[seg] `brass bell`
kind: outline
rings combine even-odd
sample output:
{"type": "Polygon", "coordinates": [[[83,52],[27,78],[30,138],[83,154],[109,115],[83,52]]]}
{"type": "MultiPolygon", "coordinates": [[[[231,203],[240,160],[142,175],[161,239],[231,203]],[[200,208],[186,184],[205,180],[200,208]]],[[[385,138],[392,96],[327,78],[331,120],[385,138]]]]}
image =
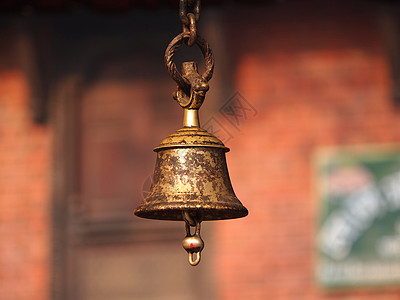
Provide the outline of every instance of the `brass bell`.
{"type": "Polygon", "coordinates": [[[247,210],[236,197],[231,184],[226,164],[225,153],[230,150],[217,138],[198,126],[197,110],[185,109],[185,123],[183,127],[163,140],[159,146],[154,149],[157,154],[156,165],[151,188],[149,193],[142,203],[135,211],[135,215],[145,218],[164,220],[184,220],[183,212],[188,212],[190,217],[204,221],[239,218],[248,215],[247,210]]]}
{"type": "MultiPolygon", "coordinates": [[[[211,76],[198,74],[196,62],[184,62],[182,70],[182,76],[186,82],[190,83],[189,93],[179,86],[174,95],[175,100],[184,108],[184,118],[183,127],[167,137],[154,150],[157,154],[156,164],[150,191],[139,207],[134,212],[136,216],[151,219],[185,221],[187,234],[182,245],[189,255],[189,261],[192,266],[197,265],[200,260],[200,253],[204,246],[204,243],[200,236],[200,225],[202,221],[239,218],[247,215],[248,211],[237,198],[233,190],[228,173],[225,155],[229,150],[218,138],[200,127],[198,114],[198,110],[202,104],[208,88],[208,81],[211,76]],[[190,226],[196,227],[195,234],[190,234],[190,226]]],[[[185,37],[185,32],[172,41],[166,52],[172,59],[173,53],[177,48],[176,44],[181,42],[185,37]]],[[[196,42],[200,46],[203,52],[212,58],[212,53],[205,41],[198,36],[196,42]]],[[[212,65],[208,70],[212,75],[213,59],[207,59],[212,65]]]]}

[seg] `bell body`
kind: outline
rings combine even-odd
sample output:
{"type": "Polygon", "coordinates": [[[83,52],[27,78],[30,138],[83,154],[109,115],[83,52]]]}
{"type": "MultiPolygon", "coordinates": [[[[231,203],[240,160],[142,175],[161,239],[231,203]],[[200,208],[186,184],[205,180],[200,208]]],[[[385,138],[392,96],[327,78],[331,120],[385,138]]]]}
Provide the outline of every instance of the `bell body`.
{"type": "Polygon", "coordinates": [[[145,218],[165,220],[183,220],[183,211],[188,212],[190,216],[206,220],[212,220],[229,219],[243,217],[249,214],[247,210],[236,197],[231,184],[226,164],[225,153],[230,150],[225,147],[221,141],[214,136],[199,127],[193,128],[183,128],[166,138],[155,150],[157,154],[156,166],[153,178],[153,183],[149,193],[142,203],[135,211],[136,216],[145,218]]]}

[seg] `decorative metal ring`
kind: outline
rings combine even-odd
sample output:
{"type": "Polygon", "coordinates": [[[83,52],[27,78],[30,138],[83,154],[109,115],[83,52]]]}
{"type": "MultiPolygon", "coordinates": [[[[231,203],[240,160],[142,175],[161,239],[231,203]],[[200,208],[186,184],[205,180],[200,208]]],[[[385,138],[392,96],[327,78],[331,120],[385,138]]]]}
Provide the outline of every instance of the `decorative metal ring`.
{"type": "MultiPolygon", "coordinates": [[[[164,59],[167,70],[172,79],[175,81],[182,90],[186,91],[190,90],[190,85],[188,81],[183,78],[181,73],[178,70],[173,60],[176,51],[182,45],[184,41],[190,38],[190,33],[185,32],[176,36],[170,43],[166,49],[164,59]]],[[[202,76],[207,82],[212,78],[214,66],[214,59],[212,51],[208,43],[199,35],[197,35],[197,39],[195,41],[202,53],[205,60],[205,70],[202,76]]]]}

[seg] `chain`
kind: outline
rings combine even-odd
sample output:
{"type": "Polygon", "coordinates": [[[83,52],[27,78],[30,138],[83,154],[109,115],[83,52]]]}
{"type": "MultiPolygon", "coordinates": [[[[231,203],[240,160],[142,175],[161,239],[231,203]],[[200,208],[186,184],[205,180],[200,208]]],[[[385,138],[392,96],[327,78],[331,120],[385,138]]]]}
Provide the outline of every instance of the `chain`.
{"type": "Polygon", "coordinates": [[[180,0],[179,5],[179,14],[181,21],[183,25],[183,33],[190,33],[190,36],[187,41],[187,45],[191,47],[195,44],[197,37],[197,28],[196,24],[199,20],[200,16],[200,0],[180,0]],[[193,12],[187,12],[191,8],[193,12]]]}
{"type": "Polygon", "coordinates": [[[189,20],[187,16],[187,14],[188,6],[192,7],[192,10],[195,17],[196,21],[199,21],[200,13],[200,0],[192,0],[188,2],[187,0],[180,0],[179,7],[179,15],[181,20],[183,24],[188,25],[189,25],[189,20]]]}
{"type": "Polygon", "coordinates": [[[209,45],[197,32],[197,22],[200,16],[200,0],[180,0],[179,5],[179,15],[183,25],[183,32],[177,35],[170,43],[165,51],[164,60],[168,73],[177,84],[177,91],[173,93],[173,98],[179,103],[181,107],[191,109],[198,109],[203,102],[205,94],[209,90],[208,82],[212,77],[214,66],[214,59],[213,54],[209,45]],[[205,69],[203,74],[198,74],[197,64],[194,62],[184,62],[182,68],[182,72],[179,72],[173,60],[175,53],[183,44],[190,46],[197,45],[200,49],[203,55],[205,62],[205,69]]]}

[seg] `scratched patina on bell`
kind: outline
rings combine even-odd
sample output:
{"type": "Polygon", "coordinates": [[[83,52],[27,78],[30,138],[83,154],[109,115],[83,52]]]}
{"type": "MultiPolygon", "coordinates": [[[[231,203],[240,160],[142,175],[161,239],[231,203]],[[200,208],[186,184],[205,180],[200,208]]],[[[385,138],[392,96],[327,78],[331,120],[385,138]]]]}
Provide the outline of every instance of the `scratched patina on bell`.
{"type": "Polygon", "coordinates": [[[154,149],[157,153],[157,158],[152,187],[141,205],[136,209],[135,214],[140,217],[165,220],[183,220],[182,211],[188,211],[191,216],[200,216],[201,220],[212,220],[229,219],[243,217],[248,214],[247,210],[236,197],[230,181],[225,158],[225,152],[230,151],[219,139],[199,127],[184,127],[164,139],[159,146],[154,149]]]}

